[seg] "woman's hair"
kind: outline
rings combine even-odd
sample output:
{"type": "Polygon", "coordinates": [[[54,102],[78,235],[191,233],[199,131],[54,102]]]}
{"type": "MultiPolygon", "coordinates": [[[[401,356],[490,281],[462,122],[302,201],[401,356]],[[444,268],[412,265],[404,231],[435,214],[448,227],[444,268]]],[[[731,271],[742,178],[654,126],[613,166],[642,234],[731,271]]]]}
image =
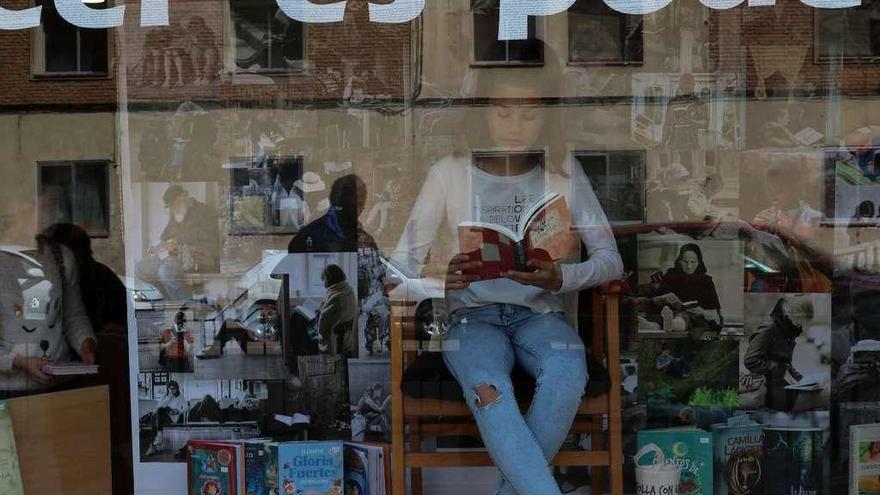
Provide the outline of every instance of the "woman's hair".
{"type": "Polygon", "coordinates": [[[704,273],[708,272],[704,263],[703,256],[700,247],[694,243],[688,243],[681,246],[677,257],[675,261],[675,268],[681,269],[680,263],[681,263],[684,254],[689,251],[696,254],[698,261],[698,266],[694,273],[704,273]]]}
{"type": "Polygon", "coordinates": [[[166,391],[170,389],[172,386],[176,387],[180,392],[180,387],[177,381],[175,380],[170,380],[166,385],[166,391]]]}
{"type": "Polygon", "coordinates": [[[93,255],[89,236],[85,230],[78,226],[70,223],[57,223],[47,227],[35,237],[38,245],[51,244],[57,244],[64,245],[72,251],[78,263],[82,264],[84,262],[91,259],[93,255]]]}
{"type": "Polygon", "coordinates": [[[346,275],[340,266],[334,264],[330,264],[325,267],[323,271],[322,276],[325,282],[328,286],[337,284],[338,283],[347,280],[346,275]]]}
{"type": "Polygon", "coordinates": [[[856,208],[855,213],[853,216],[853,220],[856,220],[864,218],[873,218],[875,214],[875,207],[873,202],[865,200],[861,202],[856,208]]]}

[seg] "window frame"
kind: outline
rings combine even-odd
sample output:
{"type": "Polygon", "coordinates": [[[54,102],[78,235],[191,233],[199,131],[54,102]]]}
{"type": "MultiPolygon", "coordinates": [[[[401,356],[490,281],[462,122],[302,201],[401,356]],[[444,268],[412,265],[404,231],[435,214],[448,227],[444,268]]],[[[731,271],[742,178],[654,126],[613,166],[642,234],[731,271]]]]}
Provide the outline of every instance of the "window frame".
{"type": "Polygon", "coordinates": [[[647,168],[647,153],[645,149],[636,148],[616,149],[593,149],[582,147],[572,147],[569,153],[573,166],[583,167],[578,157],[587,156],[603,156],[605,160],[605,169],[604,178],[606,187],[611,165],[610,160],[612,154],[630,154],[638,157],[639,161],[636,166],[638,177],[634,178],[639,182],[633,185],[639,195],[640,205],[640,218],[635,220],[617,220],[610,218],[604,205],[601,205],[601,200],[594,184],[593,178],[581,169],[588,180],[607,217],[609,225],[641,225],[647,223],[647,196],[646,192],[647,168]]]}
{"type": "Polygon", "coordinates": [[[641,60],[626,60],[625,55],[619,60],[591,60],[585,61],[573,60],[571,47],[572,37],[572,25],[574,12],[573,11],[575,4],[566,12],[566,61],[568,66],[592,66],[639,67],[644,66],[645,43],[644,34],[644,15],[626,14],[614,11],[618,16],[619,21],[622,25],[621,33],[624,38],[621,39],[623,50],[625,52],[625,30],[627,17],[632,16],[640,18],[642,34],[641,39],[641,50],[642,56],[641,60]]]}
{"type": "MultiPolygon", "coordinates": [[[[46,66],[44,24],[42,20],[48,3],[52,10],[56,10],[53,2],[49,1],[42,4],[34,0],[29,0],[29,7],[42,6],[44,10],[41,16],[41,24],[36,28],[32,29],[29,38],[30,55],[29,60],[29,76],[31,80],[106,80],[111,79],[112,51],[114,43],[113,33],[111,29],[103,29],[107,46],[106,53],[106,71],[102,72],[88,71],[47,71],[46,66]]],[[[80,33],[84,28],[73,26],[77,33],[77,65],[80,65],[81,48],[80,33]]],[[[106,9],[115,6],[115,1],[107,0],[106,9]]]]}
{"type": "MultiPolygon", "coordinates": [[[[224,74],[237,77],[258,76],[269,76],[273,77],[284,76],[299,76],[308,74],[310,67],[310,61],[308,57],[309,40],[308,31],[308,24],[290,18],[291,22],[297,23],[301,26],[302,38],[302,57],[299,67],[278,69],[272,68],[264,68],[257,70],[251,70],[238,67],[235,60],[237,39],[233,17],[233,0],[223,2],[223,16],[229,22],[224,22],[225,28],[229,31],[223,35],[224,43],[222,58],[222,70],[224,74]]],[[[276,5],[272,0],[244,0],[253,2],[264,1],[272,5],[276,5]]]]}
{"type": "Polygon", "coordinates": [[[851,65],[856,64],[869,64],[873,65],[880,64],[880,53],[874,56],[849,56],[831,57],[822,55],[822,50],[825,46],[821,36],[821,21],[820,17],[822,14],[847,13],[849,9],[857,9],[858,7],[843,9],[831,9],[827,12],[823,12],[824,9],[813,9],[812,20],[812,29],[813,33],[812,40],[812,61],[814,65],[827,66],[837,64],[851,65]]]}
{"type": "MultiPolygon", "coordinates": [[[[504,41],[506,53],[506,60],[502,61],[481,61],[477,60],[475,14],[472,4],[473,0],[469,0],[467,20],[467,34],[470,40],[469,53],[470,60],[469,65],[476,68],[513,68],[544,67],[546,64],[546,50],[541,46],[540,60],[536,61],[530,61],[510,60],[509,55],[509,47],[510,41],[504,41]]],[[[534,39],[543,41],[546,30],[546,21],[544,17],[529,16],[529,23],[535,22],[535,35],[534,39]]]]}
{"type": "MultiPolygon", "coordinates": [[[[268,221],[262,229],[255,227],[243,227],[235,225],[234,220],[235,205],[234,200],[241,187],[235,183],[235,171],[258,169],[262,167],[253,167],[253,157],[239,156],[232,156],[224,167],[228,169],[229,188],[226,197],[228,204],[226,210],[226,220],[228,224],[228,232],[230,236],[271,236],[296,234],[314,218],[308,219],[298,228],[269,225],[268,221]]],[[[299,167],[299,181],[306,172],[306,152],[293,152],[279,157],[273,157],[269,159],[284,160],[297,160],[299,167]]],[[[277,167],[276,164],[267,163],[262,168],[277,167]]],[[[300,198],[305,202],[306,198],[300,198]]]]}
{"type": "MultiPolygon", "coordinates": [[[[112,225],[113,203],[111,195],[113,189],[111,169],[114,165],[112,161],[107,159],[86,159],[82,160],[53,160],[37,161],[36,172],[37,177],[36,184],[37,225],[41,228],[44,226],[43,213],[38,196],[43,192],[43,182],[42,171],[44,167],[57,166],[65,166],[71,169],[71,190],[76,190],[76,176],[74,167],[79,165],[94,166],[102,166],[105,175],[107,204],[106,205],[105,218],[106,230],[98,230],[83,228],[90,238],[109,238],[112,234],[112,225]]],[[[72,203],[70,223],[76,223],[73,217],[76,205],[72,203]]]]}

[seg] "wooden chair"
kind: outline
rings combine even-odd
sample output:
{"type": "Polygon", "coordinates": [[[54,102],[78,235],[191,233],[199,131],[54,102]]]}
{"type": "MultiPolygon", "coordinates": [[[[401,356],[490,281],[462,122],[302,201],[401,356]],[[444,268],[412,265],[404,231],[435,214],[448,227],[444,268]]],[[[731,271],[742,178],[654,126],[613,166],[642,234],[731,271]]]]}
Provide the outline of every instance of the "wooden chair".
{"type": "MultiPolygon", "coordinates": [[[[403,391],[405,369],[418,357],[415,316],[403,317],[406,307],[412,308],[415,302],[392,301],[391,335],[392,341],[391,353],[393,495],[405,495],[407,467],[411,470],[412,494],[418,495],[422,493],[421,469],[425,467],[465,467],[494,465],[486,452],[422,452],[422,441],[427,437],[460,436],[478,436],[477,427],[464,400],[447,400],[409,397],[403,391]]],[[[610,472],[610,495],[623,495],[623,461],[621,427],[621,379],[619,345],[619,323],[618,316],[621,285],[614,283],[592,291],[593,329],[591,352],[598,362],[606,361],[610,377],[610,387],[607,393],[583,400],[572,428],[572,433],[592,433],[592,446],[604,445],[603,416],[607,415],[608,435],[608,450],[576,451],[562,451],[553,460],[554,465],[608,467],[610,472]]],[[[592,483],[593,493],[599,495],[605,488],[603,470],[593,471],[592,483]]]]}

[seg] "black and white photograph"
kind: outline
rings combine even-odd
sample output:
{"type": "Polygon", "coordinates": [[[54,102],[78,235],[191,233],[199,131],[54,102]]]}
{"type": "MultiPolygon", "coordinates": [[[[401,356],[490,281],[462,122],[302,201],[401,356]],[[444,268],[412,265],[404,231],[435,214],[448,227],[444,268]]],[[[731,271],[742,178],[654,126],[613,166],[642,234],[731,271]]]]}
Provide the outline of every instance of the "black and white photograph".
{"type": "Polygon", "coordinates": [[[185,462],[185,445],[188,440],[241,440],[269,435],[305,439],[308,435],[309,415],[305,414],[294,385],[283,381],[271,382],[255,380],[194,380],[191,374],[169,373],[138,373],[138,413],[141,462],[185,462]]]}
{"type": "Polygon", "coordinates": [[[326,185],[319,175],[314,172],[303,173],[303,160],[301,156],[275,156],[262,155],[253,157],[230,159],[230,174],[229,221],[230,231],[237,234],[254,234],[295,233],[311,219],[311,212],[305,199],[307,194],[326,190],[326,185]]]}
{"type": "Polygon", "coordinates": [[[827,294],[750,293],[745,296],[746,319],[744,336],[739,347],[739,387],[740,407],[749,410],[763,409],[788,412],[798,412],[828,409],[831,391],[831,296],[827,294]]]}
{"type": "Polygon", "coordinates": [[[350,360],[348,364],[349,368],[349,398],[351,406],[351,439],[355,441],[386,441],[390,439],[391,399],[390,366],[389,361],[365,360],[350,360]]]}
{"type": "Polygon", "coordinates": [[[287,275],[289,280],[289,292],[286,296],[291,310],[289,327],[290,335],[283,335],[287,348],[296,356],[323,354],[340,355],[350,358],[358,356],[357,322],[358,318],[358,254],[354,252],[339,252],[335,253],[305,253],[287,254],[273,267],[273,275],[277,277],[287,275]]]}
{"type": "Polygon", "coordinates": [[[872,276],[855,278],[849,289],[835,295],[833,322],[832,371],[834,379],[831,390],[833,400],[843,402],[873,402],[880,401],[880,367],[880,321],[875,315],[877,305],[880,301],[880,292],[870,285],[872,276]]]}
{"type": "Polygon", "coordinates": [[[241,378],[270,380],[287,379],[293,371],[287,366],[284,354],[281,320],[279,316],[278,299],[282,285],[281,281],[272,277],[272,270],[287,254],[276,250],[268,250],[263,253],[263,259],[238,279],[234,292],[220,305],[207,312],[199,323],[194,336],[195,356],[195,375],[197,379],[218,379],[241,378]]]}
{"type": "Polygon", "coordinates": [[[140,372],[159,372],[192,373],[194,369],[194,337],[201,323],[195,318],[192,310],[185,307],[176,309],[171,309],[143,312],[138,312],[137,317],[138,354],[139,368],[140,372]]]}
{"type": "Polygon", "coordinates": [[[633,299],[638,313],[638,331],[641,338],[688,338],[700,340],[724,336],[742,336],[743,318],[743,299],[742,282],[743,272],[742,245],[735,241],[697,240],[678,234],[651,234],[639,236],[638,289],[633,299]]]}

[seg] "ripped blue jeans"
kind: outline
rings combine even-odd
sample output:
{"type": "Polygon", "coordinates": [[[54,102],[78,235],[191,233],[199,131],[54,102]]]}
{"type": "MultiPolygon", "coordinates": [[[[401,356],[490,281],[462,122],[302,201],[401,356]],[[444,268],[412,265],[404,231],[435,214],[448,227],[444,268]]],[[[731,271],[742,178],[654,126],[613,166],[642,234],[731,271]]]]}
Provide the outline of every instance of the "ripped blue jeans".
{"type": "Polygon", "coordinates": [[[561,313],[538,314],[526,307],[506,304],[491,304],[486,306],[457,309],[451,316],[448,334],[443,341],[443,356],[447,366],[463,389],[465,398],[474,416],[486,449],[502,475],[496,494],[552,495],[561,493],[548,465],[560,448],[569,431],[584,393],[587,377],[583,342],[561,313]],[[510,376],[516,364],[536,378],[536,392],[527,413],[523,416],[516,402],[510,376]]]}

